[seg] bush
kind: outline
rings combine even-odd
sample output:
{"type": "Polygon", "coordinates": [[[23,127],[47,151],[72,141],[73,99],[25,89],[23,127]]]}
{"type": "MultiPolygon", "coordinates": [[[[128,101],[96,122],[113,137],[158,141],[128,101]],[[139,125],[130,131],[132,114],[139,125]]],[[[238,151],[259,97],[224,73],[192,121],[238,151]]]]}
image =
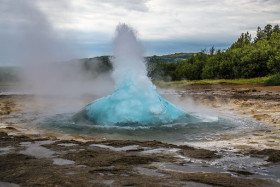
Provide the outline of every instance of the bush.
{"type": "Polygon", "coordinates": [[[280,86],[280,73],[278,73],[272,76],[266,81],[265,85],[268,86],[280,86]]]}

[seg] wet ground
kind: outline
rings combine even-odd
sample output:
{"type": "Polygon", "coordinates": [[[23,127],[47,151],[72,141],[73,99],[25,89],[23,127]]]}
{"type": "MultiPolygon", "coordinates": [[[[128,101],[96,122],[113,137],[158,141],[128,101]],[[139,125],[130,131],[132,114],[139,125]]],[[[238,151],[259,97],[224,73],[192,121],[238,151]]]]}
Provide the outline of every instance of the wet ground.
{"type": "MultiPolygon", "coordinates": [[[[186,102],[190,105],[203,107],[203,111],[210,109],[217,113],[225,115],[242,116],[251,120],[255,120],[263,125],[261,129],[256,128],[240,137],[235,134],[222,137],[216,140],[186,142],[178,144],[165,141],[152,141],[120,140],[97,137],[68,134],[61,131],[42,131],[36,128],[25,126],[28,122],[41,117],[41,110],[46,110],[48,106],[37,103],[32,95],[0,95],[1,122],[0,127],[0,186],[120,186],[235,186],[280,186],[280,142],[279,114],[280,98],[278,89],[264,90],[268,88],[218,87],[181,88],[161,91],[166,98],[177,96],[174,102],[182,103],[186,102]],[[31,116],[29,111],[33,111],[31,116]]],[[[197,107],[201,111],[202,107],[197,107]]]]}
{"type": "MultiPolygon", "coordinates": [[[[171,95],[177,94],[179,99],[177,101],[178,106],[183,101],[189,104],[194,108],[198,107],[197,110],[203,112],[212,110],[215,113],[219,113],[223,115],[237,117],[236,120],[241,117],[243,122],[240,124],[246,125],[251,122],[255,121],[263,126],[261,128],[249,129],[248,134],[244,137],[233,137],[219,141],[208,141],[206,147],[214,146],[215,147],[225,147],[244,148],[248,149],[252,148],[257,149],[266,149],[264,148],[280,149],[280,86],[272,86],[268,87],[260,85],[195,85],[195,86],[173,89],[165,89],[166,97],[171,93],[171,95]]],[[[198,143],[195,145],[204,146],[205,144],[198,143]]]]}
{"type": "MultiPolygon", "coordinates": [[[[272,152],[249,152],[246,156],[235,152],[226,152],[226,153],[191,147],[184,145],[179,146],[155,141],[144,141],[144,142],[124,140],[89,141],[85,142],[71,140],[45,139],[41,139],[24,136],[13,136],[1,131],[0,133],[1,143],[0,166],[1,170],[0,175],[0,180],[7,183],[18,184],[25,186],[45,185],[50,186],[147,186],[244,186],[278,186],[280,185],[276,182],[280,174],[271,170],[279,170],[279,165],[275,165],[279,160],[280,151],[270,150],[272,152]],[[263,174],[265,169],[266,176],[263,174]]],[[[1,130],[3,131],[12,132],[11,128],[6,128],[1,130]]]]}

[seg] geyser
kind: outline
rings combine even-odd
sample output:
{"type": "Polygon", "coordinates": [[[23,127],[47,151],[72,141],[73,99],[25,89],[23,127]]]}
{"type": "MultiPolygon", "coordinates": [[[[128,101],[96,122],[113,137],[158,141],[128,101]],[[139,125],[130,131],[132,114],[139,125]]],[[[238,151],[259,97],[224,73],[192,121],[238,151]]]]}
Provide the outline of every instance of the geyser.
{"type": "Polygon", "coordinates": [[[121,24],[117,26],[116,32],[116,36],[114,40],[114,56],[112,60],[114,68],[112,75],[115,82],[115,90],[112,94],[95,101],[86,106],[82,111],[75,115],[75,119],[82,118],[99,125],[105,125],[112,126],[117,125],[122,126],[141,125],[145,126],[150,125],[156,125],[179,122],[183,119],[190,118],[190,116],[182,110],[167,101],[156,91],[155,87],[147,76],[146,67],[144,61],[143,49],[135,34],[134,30],[125,24],[121,24]]]}

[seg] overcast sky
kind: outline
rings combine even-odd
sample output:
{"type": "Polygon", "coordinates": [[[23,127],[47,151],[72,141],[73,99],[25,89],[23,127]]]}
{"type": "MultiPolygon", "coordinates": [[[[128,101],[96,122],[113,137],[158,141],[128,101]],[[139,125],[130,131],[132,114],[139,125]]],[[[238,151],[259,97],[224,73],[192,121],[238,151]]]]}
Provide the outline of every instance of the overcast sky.
{"type": "Polygon", "coordinates": [[[110,54],[112,53],[112,39],[114,36],[115,29],[118,23],[126,23],[135,28],[139,37],[146,49],[146,55],[175,53],[176,52],[196,52],[213,45],[217,48],[225,49],[240,36],[241,33],[248,31],[254,36],[258,26],[264,27],[268,23],[274,25],[280,23],[280,0],[0,0],[0,51],[0,64],[14,63],[17,60],[11,56],[23,48],[37,49],[40,45],[49,45],[46,47],[39,47],[50,51],[55,47],[55,51],[61,49],[66,56],[70,53],[77,57],[87,57],[110,54]],[[38,40],[43,40],[31,45],[25,43],[38,40]]]}

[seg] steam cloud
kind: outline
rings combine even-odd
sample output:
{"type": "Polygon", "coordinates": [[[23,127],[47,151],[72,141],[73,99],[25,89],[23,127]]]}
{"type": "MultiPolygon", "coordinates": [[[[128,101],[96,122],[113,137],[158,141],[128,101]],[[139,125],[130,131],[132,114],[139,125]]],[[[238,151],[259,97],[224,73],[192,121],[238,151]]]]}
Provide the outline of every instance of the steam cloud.
{"type": "Polygon", "coordinates": [[[178,108],[167,101],[160,95],[156,91],[155,87],[147,76],[146,69],[143,58],[143,49],[141,45],[138,41],[132,28],[131,28],[125,24],[119,24],[116,30],[116,36],[114,42],[114,66],[113,77],[115,81],[115,90],[113,94],[95,101],[87,106],[79,113],[75,117],[76,119],[85,117],[86,119],[99,125],[123,125],[127,126],[134,125],[156,125],[170,123],[189,117],[184,111],[178,108]]]}
{"type": "MultiPolygon", "coordinates": [[[[11,61],[21,66],[22,71],[21,78],[22,82],[21,91],[39,95],[58,95],[67,98],[78,97],[84,94],[90,94],[103,95],[111,92],[113,87],[113,83],[110,77],[109,73],[98,76],[92,76],[92,74],[99,74],[99,72],[85,72],[83,68],[81,60],[76,60],[75,55],[82,52],[75,48],[75,43],[66,39],[73,37],[59,30],[55,29],[46,16],[37,5],[38,1],[24,0],[0,0],[0,12],[1,17],[9,21],[1,27],[0,36],[0,42],[2,42],[0,49],[3,53],[2,60],[11,61]]],[[[63,3],[65,1],[60,1],[59,4],[63,3]]]]}

